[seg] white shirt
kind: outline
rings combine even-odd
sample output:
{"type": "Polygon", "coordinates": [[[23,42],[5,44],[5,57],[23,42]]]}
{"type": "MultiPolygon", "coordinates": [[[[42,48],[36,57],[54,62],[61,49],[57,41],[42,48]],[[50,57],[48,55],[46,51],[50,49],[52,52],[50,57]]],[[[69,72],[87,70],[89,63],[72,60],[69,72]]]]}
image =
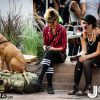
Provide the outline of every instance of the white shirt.
{"type": "Polygon", "coordinates": [[[84,15],[90,14],[94,16],[97,20],[100,19],[99,17],[98,10],[100,2],[100,0],[81,0],[81,2],[86,2],[86,6],[87,6],[86,10],[86,14],[84,15]]]}
{"type": "Polygon", "coordinates": [[[76,12],[71,11],[71,7],[72,3],[71,1],[69,8],[70,14],[70,21],[73,22],[77,22],[78,20],[78,18],[76,14],[74,13],[76,12]]]}
{"type": "MultiPolygon", "coordinates": [[[[70,18],[71,22],[76,22],[74,21],[78,22],[79,20],[76,14],[74,14],[76,13],[70,10],[71,7],[71,3],[69,9],[70,13],[70,18]]],[[[86,0],[80,0],[80,4],[84,2],[86,2],[86,0]]]]}

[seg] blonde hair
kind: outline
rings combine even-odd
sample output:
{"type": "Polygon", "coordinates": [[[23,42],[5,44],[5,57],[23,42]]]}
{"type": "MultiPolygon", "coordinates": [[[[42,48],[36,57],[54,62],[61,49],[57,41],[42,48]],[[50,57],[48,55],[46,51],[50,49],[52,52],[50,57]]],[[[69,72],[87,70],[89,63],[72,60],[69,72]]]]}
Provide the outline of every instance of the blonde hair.
{"type": "Polygon", "coordinates": [[[57,19],[58,22],[59,18],[59,15],[58,10],[57,12],[54,8],[50,8],[48,9],[47,9],[44,15],[44,17],[46,21],[51,21],[49,20],[53,21],[57,19]]]}

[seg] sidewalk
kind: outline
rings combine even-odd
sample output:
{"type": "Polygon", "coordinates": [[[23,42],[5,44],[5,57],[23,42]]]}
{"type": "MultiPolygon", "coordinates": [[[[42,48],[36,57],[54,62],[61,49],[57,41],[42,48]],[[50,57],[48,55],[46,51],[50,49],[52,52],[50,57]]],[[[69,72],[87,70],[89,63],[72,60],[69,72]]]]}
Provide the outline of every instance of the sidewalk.
{"type": "MultiPolygon", "coordinates": [[[[77,96],[71,95],[73,96],[69,95],[68,96],[68,91],[62,91],[64,90],[57,91],[56,89],[55,94],[47,94],[47,92],[46,91],[42,92],[35,93],[31,94],[7,94],[7,98],[2,100],[82,100],[80,99],[85,100],[94,100],[92,99],[87,96],[77,96]]],[[[96,97],[98,98],[93,98],[96,100],[100,100],[100,96],[96,97]]]]}

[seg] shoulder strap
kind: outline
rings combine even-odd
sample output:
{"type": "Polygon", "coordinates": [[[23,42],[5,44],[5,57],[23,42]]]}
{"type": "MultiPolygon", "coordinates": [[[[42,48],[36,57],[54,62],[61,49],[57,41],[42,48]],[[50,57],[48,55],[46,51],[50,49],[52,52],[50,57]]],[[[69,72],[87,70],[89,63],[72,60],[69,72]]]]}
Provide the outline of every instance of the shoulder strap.
{"type": "MultiPolygon", "coordinates": [[[[56,37],[57,37],[59,32],[57,32],[56,35],[55,34],[51,42],[52,43],[56,37]]],[[[58,30],[61,32],[62,27],[58,30]]]]}

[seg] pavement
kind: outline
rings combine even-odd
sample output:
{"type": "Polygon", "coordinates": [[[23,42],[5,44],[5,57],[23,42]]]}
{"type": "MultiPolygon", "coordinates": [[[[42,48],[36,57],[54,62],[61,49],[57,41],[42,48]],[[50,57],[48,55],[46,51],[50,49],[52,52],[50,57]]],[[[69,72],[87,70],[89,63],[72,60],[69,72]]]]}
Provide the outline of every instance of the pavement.
{"type": "Polygon", "coordinates": [[[79,99],[86,100],[93,100],[94,99],[95,100],[100,100],[100,96],[99,96],[95,98],[93,98],[93,99],[89,97],[87,96],[82,96],[68,95],[68,91],[62,90],[57,90],[56,89],[55,94],[47,94],[47,92],[46,91],[42,92],[40,92],[29,94],[17,94],[9,93],[11,94],[6,94],[6,98],[0,98],[0,100],[81,100],[79,99]]]}

